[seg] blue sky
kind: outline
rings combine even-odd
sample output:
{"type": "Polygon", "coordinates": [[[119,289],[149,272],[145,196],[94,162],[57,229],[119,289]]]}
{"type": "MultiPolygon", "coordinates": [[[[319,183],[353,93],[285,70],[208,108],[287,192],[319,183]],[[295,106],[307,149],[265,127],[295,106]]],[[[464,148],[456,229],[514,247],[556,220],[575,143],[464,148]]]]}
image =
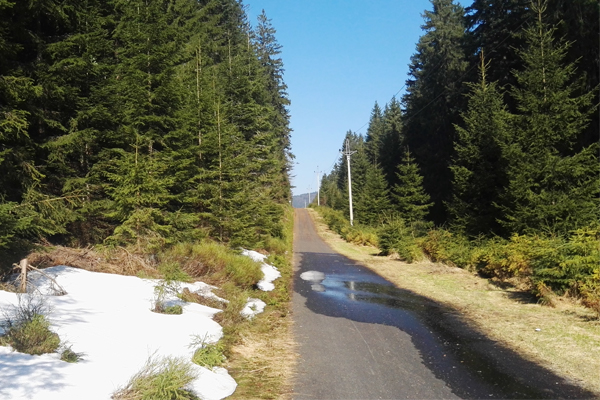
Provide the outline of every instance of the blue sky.
{"type": "MultiPolygon", "coordinates": [[[[422,33],[423,11],[433,9],[429,0],[245,0],[248,16],[254,25],[263,8],[277,31],[277,40],[283,47],[281,56],[285,66],[285,79],[291,104],[292,150],[296,157],[292,174],[293,194],[316,191],[317,181],[315,171],[319,170],[328,173],[339,156],[339,150],[346,132],[350,130],[365,134],[371,111],[376,100],[382,108],[402,88],[406,79],[411,56],[422,33]]],[[[471,1],[459,1],[463,6],[470,5],[471,1]]]]}

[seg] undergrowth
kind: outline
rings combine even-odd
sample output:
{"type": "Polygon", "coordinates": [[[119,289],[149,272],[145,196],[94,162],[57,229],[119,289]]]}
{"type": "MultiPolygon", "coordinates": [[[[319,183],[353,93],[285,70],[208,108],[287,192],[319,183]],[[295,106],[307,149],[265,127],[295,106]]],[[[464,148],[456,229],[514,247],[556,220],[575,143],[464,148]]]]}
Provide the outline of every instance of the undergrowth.
{"type": "Polygon", "coordinates": [[[48,306],[40,295],[18,294],[18,304],[10,308],[3,310],[3,319],[1,323],[5,333],[0,339],[0,344],[5,345],[9,345],[18,352],[34,355],[39,355],[49,353],[53,353],[60,347],[60,340],[58,335],[50,330],[50,325],[47,315],[51,312],[48,306]]]}
{"type": "Polygon", "coordinates": [[[332,209],[327,207],[314,207],[321,215],[330,228],[341,236],[347,241],[351,243],[361,245],[378,246],[378,239],[377,230],[372,227],[359,224],[352,226],[341,211],[332,209]]]}

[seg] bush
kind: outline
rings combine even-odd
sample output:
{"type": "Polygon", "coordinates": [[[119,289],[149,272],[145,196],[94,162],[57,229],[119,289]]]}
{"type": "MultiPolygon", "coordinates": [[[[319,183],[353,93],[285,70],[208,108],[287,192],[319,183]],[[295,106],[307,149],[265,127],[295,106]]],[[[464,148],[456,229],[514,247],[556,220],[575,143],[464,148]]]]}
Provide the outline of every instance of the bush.
{"type": "Polygon", "coordinates": [[[154,359],[150,357],[142,369],[132,377],[126,386],[113,394],[112,398],[120,400],[159,400],[166,399],[171,400],[175,399],[180,400],[194,400],[198,398],[188,387],[196,377],[192,369],[192,365],[184,360],[175,358],[167,357],[154,359]]]}
{"type": "Polygon", "coordinates": [[[58,349],[60,342],[58,335],[49,329],[50,324],[46,316],[50,311],[41,296],[24,294],[18,295],[18,305],[11,310],[5,310],[2,325],[5,331],[2,342],[13,347],[18,352],[34,355],[53,353],[58,349]]]}
{"type": "Polygon", "coordinates": [[[587,300],[593,301],[600,285],[597,278],[600,273],[599,268],[600,255],[599,242],[599,229],[588,228],[574,231],[570,238],[566,239],[557,238],[539,239],[534,247],[531,255],[532,279],[535,285],[544,285],[561,295],[567,291],[572,295],[582,295],[587,300]]]}
{"type": "Polygon", "coordinates": [[[429,257],[431,261],[445,263],[449,265],[461,268],[469,268],[474,265],[472,257],[473,247],[470,241],[464,236],[458,234],[454,234],[444,229],[434,229],[429,231],[427,235],[421,243],[421,247],[424,253],[429,257]]]}
{"type": "Polygon", "coordinates": [[[179,263],[175,262],[165,262],[158,265],[158,269],[166,281],[170,281],[189,282],[191,281],[191,277],[185,272],[180,267],[179,263]]]}
{"type": "Polygon", "coordinates": [[[384,255],[395,253],[403,260],[410,263],[422,258],[423,254],[418,244],[413,231],[406,224],[404,220],[398,217],[389,217],[386,222],[379,230],[379,247],[384,255]]]}
{"type": "Polygon", "coordinates": [[[49,323],[45,316],[37,314],[31,320],[23,322],[9,328],[6,337],[7,343],[11,345],[15,350],[19,352],[33,355],[37,355],[56,352],[60,344],[60,340],[57,334],[49,330],[49,323]]]}
{"type": "Polygon", "coordinates": [[[349,222],[341,211],[332,209],[328,207],[316,207],[315,209],[317,210],[331,230],[341,235],[343,234],[344,230],[348,229],[350,226],[349,222]]]}
{"type": "Polygon", "coordinates": [[[350,226],[342,230],[342,237],[347,241],[354,244],[366,246],[368,245],[376,247],[378,246],[378,240],[377,233],[375,229],[367,226],[350,226]]]}

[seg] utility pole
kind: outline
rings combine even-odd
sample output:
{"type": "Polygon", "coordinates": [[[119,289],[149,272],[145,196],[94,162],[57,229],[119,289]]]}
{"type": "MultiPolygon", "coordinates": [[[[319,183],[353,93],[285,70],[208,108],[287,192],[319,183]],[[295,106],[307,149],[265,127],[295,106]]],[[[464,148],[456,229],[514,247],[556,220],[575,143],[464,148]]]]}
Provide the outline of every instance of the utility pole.
{"type": "Polygon", "coordinates": [[[309,205],[311,201],[310,197],[311,193],[311,188],[306,189],[308,190],[308,203],[309,205]]]}
{"type": "Polygon", "coordinates": [[[350,140],[346,139],[346,148],[344,152],[342,153],[347,156],[348,174],[348,179],[349,199],[350,221],[350,225],[353,226],[353,213],[352,196],[351,173],[350,162],[350,158],[352,154],[356,153],[356,151],[350,151],[349,145],[349,141],[350,140]]]}
{"type": "Polygon", "coordinates": [[[317,196],[318,204],[316,205],[320,206],[320,177],[321,171],[318,170],[318,165],[317,167],[317,171],[314,172],[317,174],[317,196]]]}

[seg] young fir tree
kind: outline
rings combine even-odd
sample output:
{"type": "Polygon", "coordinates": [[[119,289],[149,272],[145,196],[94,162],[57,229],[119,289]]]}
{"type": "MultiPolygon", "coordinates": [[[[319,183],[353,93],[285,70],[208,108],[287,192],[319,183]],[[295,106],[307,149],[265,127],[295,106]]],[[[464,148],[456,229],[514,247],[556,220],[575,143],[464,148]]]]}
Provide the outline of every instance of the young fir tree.
{"type": "Polygon", "coordinates": [[[385,178],[381,169],[378,165],[369,164],[366,173],[364,186],[357,197],[356,208],[356,213],[359,217],[359,220],[362,224],[374,226],[381,222],[383,215],[391,210],[391,205],[389,197],[389,192],[385,178]]]}
{"type": "Polygon", "coordinates": [[[532,4],[535,20],[524,32],[527,46],[519,52],[524,64],[524,70],[515,72],[519,86],[511,92],[517,103],[519,113],[514,137],[507,143],[506,152],[509,163],[509,183],[505,196],[503,224],[510,232],[525,233],[547,232],[564,235],[599,218],[599,168],[597,144],[579,150],[575,144],[589,122],[590,115],[596,107],[593,103],[595,90],[582,94],[582,79],[575,79],[576,69],[573,63],[563,63],[569,44],[553,39],[554,29],[547,26],[543,20],[545,5],[541,0],[532,4]]]}
{"type": "Polygon", "coordinates": [[[480,82],[476,84],[469,84],[471,91],[467,111],[463,113],[464,125],[456,127],[458,137],[455,143],[455,156],[451,168],[453,175],[453,196],[448,205],[451,222],[454,227],[472,236],[495,234],[501,233],[498,221],[502,215],[498,207],[501,197],[507,185],[507,165],[502,153],[502,146],[509,134],[511,118],[503,102],[503,94],[498,91],[496,83],[487,81],[487,74],[489,63],[485,63],[482,50],[480,69],[480,82]]]}
{"type": "Polygon", "coordinates": [[[430,202],[430,197],[425,191],[423,187],[423,178],[420,174],[419,168],[408,149],[404,153],[401,163],[398,166],[397,178],[399,182],[392,188],[392,198],[396,209],[400,217],[409,222],[424,220],[428,213],[428,209],[433,205],[430,202]]]}

